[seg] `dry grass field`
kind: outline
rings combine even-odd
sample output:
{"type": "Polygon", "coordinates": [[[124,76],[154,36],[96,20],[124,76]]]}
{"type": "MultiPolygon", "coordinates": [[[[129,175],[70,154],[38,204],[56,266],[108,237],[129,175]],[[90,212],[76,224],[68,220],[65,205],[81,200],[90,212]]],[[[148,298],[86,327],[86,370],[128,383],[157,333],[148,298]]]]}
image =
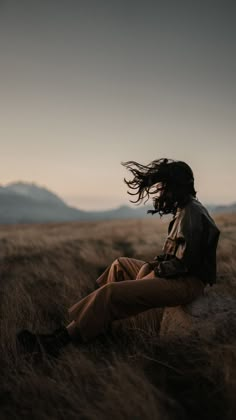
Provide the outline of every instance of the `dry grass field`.
{"type": "MultiPolygon", "coordinates": [[[[0,332],[1,336],[0,351],[0,419],[67,419],[100,420],[143,419],[189,420],[196,419],[225,419],[232,420],[236,418],[236,327],[233,318],[226,319],[224,328],[219,328],[219,336],[212,340],[189,339],[181,340],[166,339],[161,341],[158,336],[158,311],[150,311],[127,320],[114,323],[114,331],[86,345],[69,345],[58,359],[52,360],[44,356],[43,360],[26,359],[17,354],[15,338],[17,330],[24,328],[39,332],[49,332],[67,321],[67,308],[79,299],[94,290],[95,280],[105,267],[117,257],[122,256],[149,259],[160,252],[166,234],[167,222],[156,217],[141,220],[33,225],[1,226],[0,233],[0,332]]],[[[217,215],[216,221],[221,231],[218,253],[218,291],[224,293],[226,289],[236,297],[236,215],[217,215]]]]}

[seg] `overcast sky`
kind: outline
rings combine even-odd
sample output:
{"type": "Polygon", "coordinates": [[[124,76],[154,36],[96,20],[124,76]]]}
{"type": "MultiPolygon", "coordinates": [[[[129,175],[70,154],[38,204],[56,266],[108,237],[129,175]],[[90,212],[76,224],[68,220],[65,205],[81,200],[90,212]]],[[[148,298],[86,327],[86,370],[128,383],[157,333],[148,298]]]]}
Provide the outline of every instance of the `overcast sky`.
{"type": "Polygon", "coordinates": [[[135,160],[144,164],[162,157],[185,160],[193,168],[199,199],[205,203],[228,203],[236,201],[235,187],[236,181],[236,116],[235,107],[236,91],[235,28],[236,16],[235,1],[221,0],[172,0],[153,1],[145,0],[82,0],[0,0],[0,97],[1,185],[20,180],[46,186],[70,203],[82,209],[109,208],[129,203],[123,178],[128,174],[120,161],[135,160]]]}

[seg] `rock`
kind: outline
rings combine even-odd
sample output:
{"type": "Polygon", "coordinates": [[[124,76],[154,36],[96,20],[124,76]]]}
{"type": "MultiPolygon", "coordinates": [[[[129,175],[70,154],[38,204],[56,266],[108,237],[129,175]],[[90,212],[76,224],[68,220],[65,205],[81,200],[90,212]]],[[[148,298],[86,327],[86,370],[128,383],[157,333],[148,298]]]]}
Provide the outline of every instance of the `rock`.
{"type": "Polygon", "coordinates": [[[205,288],[204,295],[198,298],[190,304],[165,308],[161,324],[160,333],[160,338],[175,337],[195,336],[208,339],[218,336],[222,337],[229,333],[232,335],[232,331],[236,329],[236,297],[228,292],[222,293],[223,287],[215,286],[205,288]]]}

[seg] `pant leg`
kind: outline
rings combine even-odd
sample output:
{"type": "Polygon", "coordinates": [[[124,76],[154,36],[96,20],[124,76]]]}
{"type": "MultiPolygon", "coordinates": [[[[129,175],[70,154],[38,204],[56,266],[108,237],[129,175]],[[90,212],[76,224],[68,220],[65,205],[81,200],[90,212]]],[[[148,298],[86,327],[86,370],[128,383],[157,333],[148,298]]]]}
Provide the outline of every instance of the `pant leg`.
{"type": "Polygon", "coordinates": [[[100,286],[113,282],[135,279],[137,276],[140,269],[145,263],[144,261],[132,258],[120,257],[115,260],[102,274],[96,281],[97,285],[100,286]]]}
{"type": "Polygon", "coordinates": [[[159,308],[169,306],[176,306],[189,303],[203,293],[204,285],[200,280],[194,277],[189,277],[174,279],[155,278],[153,272],[142,279],[132,280],[127,280],[120,282],[111,282],[101,287],[84,298],[69,309],[69,313],[70,319],[75,321],[76,328],[84,340],[87,341],[106,331],[111,322],[133,316],[152,308],[159,308]]]}

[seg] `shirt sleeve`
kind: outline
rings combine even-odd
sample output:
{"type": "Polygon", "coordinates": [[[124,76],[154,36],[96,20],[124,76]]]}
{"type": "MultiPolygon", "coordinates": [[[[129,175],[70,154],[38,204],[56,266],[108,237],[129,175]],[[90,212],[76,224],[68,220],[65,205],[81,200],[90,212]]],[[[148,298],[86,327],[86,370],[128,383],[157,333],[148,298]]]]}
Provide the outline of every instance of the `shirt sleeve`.
{"type": "Polygon", "coordinates": [[[188,272],[195,271],[199,264],[202,251],[202,243],[203,227],[202,222],[201,215],[197,213],[195,214],[192,212],[188,211],[180,221],[177,232],[177,247],[175,255],[184,265],[187,268],[188,272]]]}

